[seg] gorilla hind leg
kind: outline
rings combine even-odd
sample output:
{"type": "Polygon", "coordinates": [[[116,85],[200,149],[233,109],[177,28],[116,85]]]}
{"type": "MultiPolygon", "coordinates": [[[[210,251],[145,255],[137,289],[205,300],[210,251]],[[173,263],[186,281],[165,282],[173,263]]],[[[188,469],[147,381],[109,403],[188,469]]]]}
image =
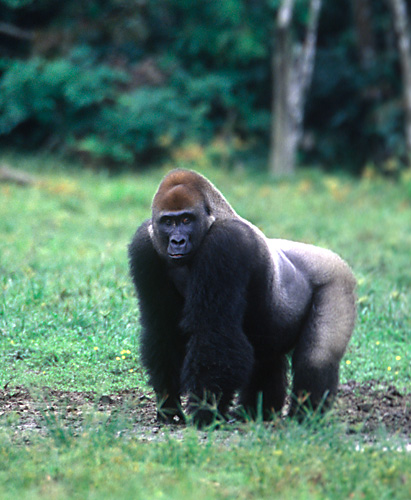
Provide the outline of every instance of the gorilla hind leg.
{"type": "Polygon", "coordinates": [[[303,419],[308,410],[324,412],[331,406],[338,389],[340,363],[353,330],[356,315],[354,288],[353,281],[340,276],[340,279],[336,279],[317,290],[303,330],[292,357],[293,379],[292,401],[289,413],[303,419]]]}
{"type": "Polygon", "coordinates": [[[289,411],[289,416],[296,416],[299,420],[303,420],[309,412],[318,412],[323,413],[331,407],[337,392],[339,377],[339,368],[338,363],[320,367],[310,366],[309,362],[303,361],[304,369],[299,368],[298,363],[294,363],[297,367],[294,376],[290,410],[289,411]]]}
{"type": "Polygon", "coordinates": [[[251,377],[249,382],[240,395],[240,403],[244,410],[248,414],[253,418],[257,418],[261,410],[264,421],[272,418],[274,414],[280,412],[284,405],[286,396],[288,362],[285,356],[270,358],[263,360],[256,360],[251,377]]]}

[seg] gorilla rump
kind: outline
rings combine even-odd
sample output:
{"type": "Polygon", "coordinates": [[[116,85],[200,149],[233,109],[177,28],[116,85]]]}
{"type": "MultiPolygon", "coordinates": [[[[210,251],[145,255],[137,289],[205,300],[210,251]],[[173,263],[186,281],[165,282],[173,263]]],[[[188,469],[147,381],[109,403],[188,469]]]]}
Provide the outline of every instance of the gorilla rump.
{"type": "Polygon", "coordinates": [[[238,215],[219,191],[204,177],[192,171],[174,170],[163,179],[153,200],[151,217],[139,227],[129,247],[130,267],[140,306],[142,360],[157,396],[158,418],[171,421],[183,417],[180,398],[183,393],[189,393],[188,410],[199,425],[210,424],[216,411],[224,416],[235,393],[239,390],[240,404],[253,416],[261,405],[265,418],[282,409],[286,398],[288,362],[286,356],[290,352],[292,361],[292,397],[290,415],[303,415],[307,408],[324,410],[331,405],[337,390],[340,362],[352,333],[355,320],[355,280],[347,264],[333,252],[307,244],[277,239],[269,239],[256,227],[238,215]]]}

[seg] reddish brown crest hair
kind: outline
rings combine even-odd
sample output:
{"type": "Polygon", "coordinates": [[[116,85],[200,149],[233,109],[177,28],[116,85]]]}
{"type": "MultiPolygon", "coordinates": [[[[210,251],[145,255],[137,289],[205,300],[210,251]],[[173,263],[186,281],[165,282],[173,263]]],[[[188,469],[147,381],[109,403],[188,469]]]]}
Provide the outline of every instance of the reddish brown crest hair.
{"type": "Polygon", "coordinates": [[[203,205],[207,213],[216,219],[220,218],[224,219],[238,216],[224,197],[208,179],[193,171],[179,169],[171,172],[163,179],[153,200],[152,208],[153,212],[166,211],[178,211],[203,205]]]}
{"type": "Polygon", "coordinates": [[[192,208],[200,203],[204,203],[205,199],[202,193],[201,177],[193,172],[180,170],[177,170],[170,173],[161,183],[153,200],[153,209],[161,211],[180,211],[188,208],[192,208]]]}

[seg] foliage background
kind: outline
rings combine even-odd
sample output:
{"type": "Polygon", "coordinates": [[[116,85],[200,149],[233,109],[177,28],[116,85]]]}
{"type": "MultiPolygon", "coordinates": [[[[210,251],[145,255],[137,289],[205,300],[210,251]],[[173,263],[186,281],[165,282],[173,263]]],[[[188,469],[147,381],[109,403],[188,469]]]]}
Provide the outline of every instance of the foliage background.
{"type": "MultiPolygon", "coordinates": [[[[274,26],[279,0],[102,0],[55,2],[51,0],[0,0],[0,98],[0,145],[17,148],[60,150],[89,162],[105,162],[117,168],[121,164],[137,166],[158,161],[184,143],[194,142],[212,146],[218,160],[235,163],[261,158],[264,166],[268,150],[272,91],[271,59],[275,45],[274,26]]],[[[372,34],[374,54],[369,65],[361,61],[361,27],[355,24],[352,0],[335,2],[324,1],[320,22],[314,81],[309,94],[301,162],[360,172],[370,163],[389,173],[398,170],[404,153],[400,79],[395,34],[386,0],[371,1],[370,29],[372,34]]],[[[307,0],[296,0],[295,38],[301,37],[306,22],[307,0]]]]}

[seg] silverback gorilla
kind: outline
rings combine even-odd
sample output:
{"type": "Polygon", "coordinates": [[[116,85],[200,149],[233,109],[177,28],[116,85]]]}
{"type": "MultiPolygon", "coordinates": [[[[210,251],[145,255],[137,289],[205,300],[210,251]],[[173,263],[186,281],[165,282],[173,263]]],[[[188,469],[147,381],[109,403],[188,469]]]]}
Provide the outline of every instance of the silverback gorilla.
{"type": "Polygon", "coordinates": [[[253,416],[260,410],[266,418],[281,410],[285,402],[288,361],[286,355],[291,353],[293,381],[290,415],[302,417],[308,408],[323,410],[329,407],[337,391],[340,362],[352,333],[355,319],[355,280],[347,264],[331,251],[306,244],[283,240],[266,238],[260,230],[237,214],[219,191],[204,177],[192,171],[174,170],[163,179],[153,200],[152,217],[139,227],[129,247],[130,267],[139,302],[142,328],[141,341],[141,355],[157,397],[158,418],[167,421],[183,419],[180,396],[188,392],[188,409],[198,426],[210,424],[216,414],[225,415],[235,393],[239,390],[240,404],[253,416]]]}

